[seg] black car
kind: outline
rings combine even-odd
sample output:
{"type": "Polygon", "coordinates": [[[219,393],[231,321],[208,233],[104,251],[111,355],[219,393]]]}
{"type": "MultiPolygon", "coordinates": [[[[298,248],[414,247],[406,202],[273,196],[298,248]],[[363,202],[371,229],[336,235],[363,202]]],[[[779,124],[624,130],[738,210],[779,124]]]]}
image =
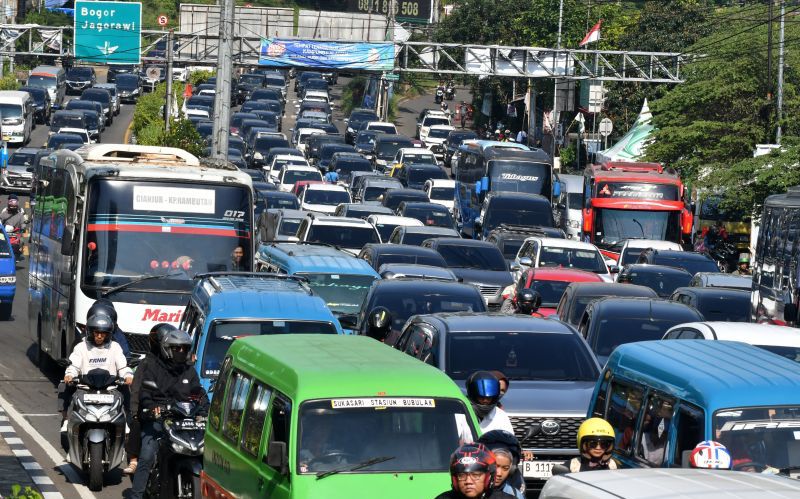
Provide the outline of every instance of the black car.
{"type": "Polygon", "coordinates": [[[81,93],[80,100],[97,102],[101,104],[106,125],[113,124],[114,108],[111,95],[107,90],[100,88],[88,88],[81,93]]]}
{"type": "Polygon", "coordinates": [[[354,146],[357,152],[365,156],[369,160],[374,162],[375,156],[375,140],[377,136],[384,133],[376,130],[361,130],[356,135],[354,139],[354,146]]]}
{"type": "Polygon", "coordinates": [[[302,95],[303,91],[303,87],[305,86],[306,82],[312,79],[321,79],[323,75],[319,72],[313,71],[303,71],[297,75],[294,86],[294,90],[298,96],[302,95]]]}
{"type": "Polygon", "coordinates": [[[291,193],[279,191],[263,191],[259,194],[264,198],[266,209],[289,209],[300,210],[300,204],[297,196],[291,193]]]}
{"type": "Polygon", "coordinates": [[[281,92],[273,88],[257,88],[253,90],[247,100],[268,100],[277,101],[283,103],[283,96],[281,92]]]}
{"type": "Polygon", "coordinates": [[[323,174],[328,171],[328,167],[332,158],[335,153],[351,153],[356,154],[353,146],[341,143],[327,143],[320,146],[319,150],[318,159],[316,165],[323,174]]]}
{"type": "Polygon", "coordinates": [[[607,297],[629,297],[658,298],[657,292],[648,287],[632,284],[609,283],[603,282],[573,282],[567,286],[557,306],[556,316],[562,321],[577,327],[588,304],[597,299],[607,297]]]}
{"type": "Polygon", "coordinates": [[[413,218],[418,220],[427,226],[452,228],[455,229],[455,223],[453,218],[448,209],[442,205],[430,202],[424,202],[402,201],[396,211],[396,215],[400,216],[413,218]]]}
{"type": "Polygon", "coordinates": [[[49,94],[45,88],[24,86],[18,90],[24,91],[30,94],[35,106],[35,122],[43,124],[48,124],[51,116],[51,102],[49,94]]]}
{"type": "Polygon", "coordinates": [[[583,314],[578,328],[589,344],[601,365],[605,365],[608,358],[617,346],[628,343],[651,340],[660,340],[669,329],[678,324],[704,321],[702,314],[692,307],[679,303],[647,298],[620,298],[613,297],[597,299],[589,304],[583,314]]]}
{"type": "Polygon", "coordinates": [[[466,140],[473,140],[478,138],[476,132],[468,130],[454,130],[449,133],[448,137],[443,144],[444,148],[444,161],[445,165],[452,167],[451,161],[459,146],[466,140]]]}
{"type": "Polygon", "coordinates": [[[648,287],[652,289],[662,298],[667,298],[679,287],[689,286],[692,276],[688,271],[679,268],[660,265],[638,264],[630,264],[623,267],[617,278],[618,283],[636,284],[648,287]]]}
{"type": "Polygon", "coordinates": [[[108,66],[107,77],[107,83],[113,83],[117,82],[120,75],[127,74],[132,74],[136,75],[139,70],[137,66],[132,64],[111,64],[108,66]]]}
{"type": "Polygon", "coordinates": [[[358,256],[360,258],[368,262],[376,271],[384,264],[406,264],[421,265],[441,267],[447,267],[447,263],[438,252],[429,248],[425,248],[417,246],[392,244],[385,243],[381,244],[377,244],[371,243],[364,246],[358,256]]]}
{"type": "Polygon", "coordinates": [[[253,154],[250,160],[251,167],[258,168],[263,168],[265,165],[264,160],[269,154],[272,148],[282,148],[289,147],[289,142],[280,135],[263,135],[254,139],[249,145],[253,154]]]}
{"type": "Polygon", "coordinates": [[[339,182],[349,184],[350,179],[353,172],[373,172],[371,162],[358,153],[352,152],[334,152],[329,163],[329,169],[337,173],[339,182]]]}
{"type": "Polygon", "coordinates": [[[423,189],[426,181],[434,179],[449,179],[447,172],[440,166],[432,164],[406,164],[398,171],[396,177],[402,182],[405,187],[412,189],[423,189]]]}
{"type": "Polygon", "coordinates": [[[142,86],[141,79],[136,73],[124,73],[117,75],[116,83],[121,103],[136,103],[142,92],[142,86]]]}
{"type": "Polygon", "coordinates": [[[484,240],[491,231],[503,225],[510,226],[536,228],[555,228],[551,202],[545,197],[540,195],[512,192],[491,192],[484,201],[482,208],[482,223],[476,221],[474,227],[462,227],[462,231],[467,234],[480,236],[484,240]]]}
{"type": "Polygon", "coordinates": [[[675,290],[670,297],[670,300],[694,307],[702,314],[706,321],[750,322],[750,311],[751,295],[750,291],[720,288],[682,287],[675,290]]]}
{"type": "Polygon", "coordinates": [[[714,260],[705,254],[692,252],[669,250],[662,250],[650,248],[642,251],[636,263],[645,264],[651,264],[675,267],[685,269],[693,275],[699,272],[719,272],[719,268],[714,260]]]}
{"type": "Polygon", "coordinates": [[[370,121],[381,121],[374,110],[366,108],[354,108],[351,112],[350,117],[346,120],[347,126],[345,136],[347,144],[354,144],[357,135],[370,121]]]}
{"type": "Polygon", "coordinates": [[[489,232],[485,240],[493,244],[499,248],[504,257],[509,263],[513,262],[523,243],[528,237],[539,236],[561,238],[565,238],[564,232],[559,229],[547,228],[543,229],[537,228],[512,226],[503,224],[499,227],[489,232]]]}
{"type": "Polygon", "coordinates": [[[407,319],[413,315],[446,312],[486,312],[486,307],[479,291],[473,285],[451,282],[441,282],[425,280],[400,280],[392,279],[374,281],[363,303],[354,328],[360,335],[370,335],[370,326],[367,318],[371,312],[378,307],[384,307],[389,310],[392,326],[385,343],[392,344],[396,342],[407,319]]]}
{"type": "Polygon", "coordinates": [[[383,195],[382,205],[396,211],[400,204],[405,201],[424,202],[431,202],[425,192],[420,190],[400,188],[387,190],[383,195]]]}
{"type": "MultiPolygon", "coordinates": [[[[87,100],[72,99],[66,103],[63,110],[78,110],[82,111],[85,110],[94,111],[99,117],[103,117],[103,105],[99,102],[87,100]]],[[[105,129],[105,119],[99,119],[99,131],[102,133],[105,129]]],[[[52,127],[52,115],[51,117],[51,129],[52,127]]]]}
{"type": "Polygon", "coordinates": [[[393,215],[393,211],[380,205],[356,203],[342,203],[337,206],[333,216],[337,216],[353,218],[360,218],[365,219],[369,216],[375,214],[382,214],[393,215]]]}
{"type": "Polygon", "coordinates": [[[305,152],[310,164],[314,165],[318,159],[320,154],[320,150],[323,145],[328,143],[335,144],[340,144],[344,145],[344,137],[341,135],[318,134],[310,136],[307,142],[305,152]]]}
{"type": "Polygon", "coordinates": [[[66,91],[70,94],[79,94],[84,90],[92,87],[96,82],[96,75],[93,67],[83,66],[74,66],[66,71],[66,91]]]}

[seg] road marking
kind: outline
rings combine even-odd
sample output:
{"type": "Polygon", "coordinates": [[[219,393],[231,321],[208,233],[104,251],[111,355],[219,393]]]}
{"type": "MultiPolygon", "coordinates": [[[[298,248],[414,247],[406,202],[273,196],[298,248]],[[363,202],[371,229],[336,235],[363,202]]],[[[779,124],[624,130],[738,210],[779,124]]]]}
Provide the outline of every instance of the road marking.
{"type": "MultiPolygon", "coordinates": [[[[0,414],[4,411],[7,416],[35,441],[45,453],[52,463],[67,479],[75,488],[78,495],[83,499],[95,499],[94,495],[82,483],[82,477],[71,464],[64,462],[63,454],[55,449],[25,418],[18,410],[0,394],[0,414]]],[[[57,491],[57,486],[40,486],[42,494],[45,499],[63,499],[62,494],[57,491]]],[[[40,472],[34,468],[27,469],[33,480],[34,474],[40,477],[40,472]]],[[[31,457],[18,458],[21,463],[28,463],[35,460],[31,457]]]]}
{"type": "MultiPolygon", "coordinates": [[[[51,417],[58,416],[58,413],[53,412],[55,413],[39,413],[21,414],[21,416],[26,417],[51,417]]],[[[0,418],[0,422],[9,420],[7,418],[5,419],[0,418]]]]}

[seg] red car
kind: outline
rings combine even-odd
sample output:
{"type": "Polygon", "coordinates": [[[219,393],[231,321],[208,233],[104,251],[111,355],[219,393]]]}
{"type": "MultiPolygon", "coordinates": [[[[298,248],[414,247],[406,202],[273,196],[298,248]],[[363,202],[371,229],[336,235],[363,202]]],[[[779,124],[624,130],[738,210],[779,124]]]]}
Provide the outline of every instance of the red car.
{"type": "Polygon", "coordinates": [[[567,286],[573,282],[605,282],[598,274],[582,270],[559,268],[530,268],[523,273],[516,286],[517,292],[528,287],[539,293],[542,299],[538,314],[545,317],[552,315],[556,312],[556,308],[567,286]]]}

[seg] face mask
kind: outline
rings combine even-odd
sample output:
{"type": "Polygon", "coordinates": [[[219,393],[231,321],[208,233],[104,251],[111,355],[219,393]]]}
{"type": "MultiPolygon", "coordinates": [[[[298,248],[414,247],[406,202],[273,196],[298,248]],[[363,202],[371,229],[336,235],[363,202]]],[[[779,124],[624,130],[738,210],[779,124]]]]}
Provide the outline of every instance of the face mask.
{"type": "Polygon", "coordinates": [[[183,364],[187,361],[188,352],[184,351],[173,351],[172,354],[173,354],[173,358],[172,360],[174,364],[183,364]]]}
{"type": "Polygon", "coordinates": [[[483,419],[495,408],[495,404],[485,404],[487,405],[482,404],[472,403],[473,410],[479,419],[483,419]]]}

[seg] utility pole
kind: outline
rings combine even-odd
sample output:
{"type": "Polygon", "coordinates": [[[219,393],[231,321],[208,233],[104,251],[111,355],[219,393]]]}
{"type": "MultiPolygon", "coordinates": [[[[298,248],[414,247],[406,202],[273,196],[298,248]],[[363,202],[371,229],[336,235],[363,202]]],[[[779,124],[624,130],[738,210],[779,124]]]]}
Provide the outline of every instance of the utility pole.
{"type": "Polygon", "coordinates": [[[171,124],[173,96],[173,30],[169,29],[167,36],[166,53],[167,57],[166,76],[166,92],[165,115],[165,132],[170,133],[171,124]]]}
{"type": "Polygon", "coordinates": [[[230,112],[233,70],[233,50],[234,24],[235,0],[222,0],[221,20],[219,30],[219,39],[215,103],[214,110],[214,131],[212,135],[212,156],[217,159],[228,160],[228,155],[230,112]]]}
{"type": "Polygon", "coordinates": [[[554,80],[553,113],[552,126],[552,134],[553,140],[552,151],[552,155],[555,159],[557,150],[556,143],[559,122],[557,105],[558,97],[558,79],[555,75],[557,66],[559,51],[561,49],[562,37],[563,11],[564,1],[560,0],[558,29],[557,42],[557,50],[554,56],[553,66],[554,80]]]}
{"type": "Polygon", "coordinates": [[[768,101],[772,101],[772,91],[773,87],[772,82],[772,41],[773,37],[772,33],[773,29],[773,6],[774,0],[768,0],[768,34],[767,57],[767,95],[768,101]]]}
{"type": "Polygon", "coordinates": [[[778,123],[776,135],[776,144],[781,145],[782,130],[781,123],[782,117],[783,95],[784,65],[784,56],[785,46],[784,42],[785,28],[785,0],[781,0],[780,10],[781,8],[779,30],[779,53],[777,95],[777,121],[778,123]]]}

